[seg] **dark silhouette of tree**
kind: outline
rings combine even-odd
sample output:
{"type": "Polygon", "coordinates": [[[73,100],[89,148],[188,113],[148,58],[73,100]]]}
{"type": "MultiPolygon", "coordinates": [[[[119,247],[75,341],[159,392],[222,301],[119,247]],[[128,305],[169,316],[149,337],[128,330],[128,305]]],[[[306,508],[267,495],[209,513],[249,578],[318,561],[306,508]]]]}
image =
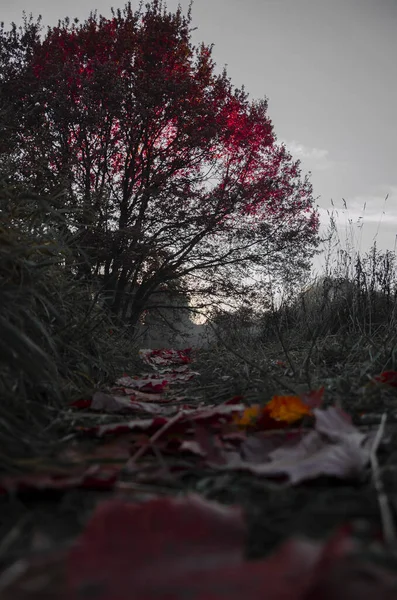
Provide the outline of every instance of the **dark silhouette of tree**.
{"type": "Polygon", "coordinates": [[[129,314],[132,322],[137,320],[155,291],[176,281],[184,297],[204,302],[239,298],[252,303],[261,298],[268,284],[264,274],[280,282],[295,281],[308,266],[317,246],[319,221],[308,176],[302,177],[298,161],[294,161],[284,145],[278,144],[267,111],[267,100],[250,101],[244,89],[234,88],[225,71],[216,75],[211,46],[193,47],[191,40],[191,14],[169,13],[160,0],[155,0],[133,12],[130,3],[107,19],[94,13],[83,23],[66,19],[40,37],[40,23],[26,20],[23,27],[0,31],[1,105],[8,116],[9,130],[0,132],[0,153],[14,163],[10,180],[24,182],[33,191],[45,195],[52,207],[70,214],[68,233],[73,233],[81,251],[76,250],[74,267],[79,277],[101,276],[109,307],[118,315],[129,314]]]}

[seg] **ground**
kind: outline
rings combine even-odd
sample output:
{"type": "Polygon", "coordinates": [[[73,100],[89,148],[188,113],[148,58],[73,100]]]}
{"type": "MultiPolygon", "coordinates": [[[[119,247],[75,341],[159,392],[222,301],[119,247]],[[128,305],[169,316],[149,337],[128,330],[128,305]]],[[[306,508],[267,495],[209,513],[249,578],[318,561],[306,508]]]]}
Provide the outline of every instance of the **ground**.
{"type": "MultiPolygon", "coordinates": [[[[154,529],[161,526],[161,512],[172,508],[172,499],[199,497],[225,507],[241,507],[245,533],[239,545],[242,560],[265,560],[281,551],[283,542],[303,538],[323,544],[340,532],[349,540],[359,541],[361,553],[391,574],[397,566],[392,548],[394,531],[385,531],[384,515],[380,506],[380,491],[376,489],[370,463],[352,478],[344,473],[344,465],[336,467],[337,476],[328,476],[329,469],[318,459],[317,475],[292,485],[287,477],[262,477],[248,470],[219,468],[216,462],[220,456],[229,460],[235,449],[249,440],[275,440],[277,436],[296,435],[296,423],[263,421],[244,425],[245,406],[264,406],[263,393],[254,378],[239,379],[209,365],[207,352],[162,351],[141,354],[146,375],[128,374],[112,388],[74,403],[64,414],[75,419],[76,434],[66,441],[58,455],[21,461],[18,474],[3,476],[1,501],[2,529],[0,552],[3,575],[0,584],[6,598],[16,595],[21,598],[43,597],[75,597],[72,592],[61,596],[59,581],[68,578],[65,558],[81,537],[99,507],[121,501],[133,506],[149,506],[160,498],[163,502],[147,529],[147,544],[140,540],[144,557],[146,544],[156,556],[156,566],[166,559],[154,529]],[[9,574],[22,559],[39,563],[33,577],[45,570],[45,578],[31,589],[29,571],[19,574],[15,582],[9,574]]],[[[382,467],[388,507],[395,511],[397,435],[391,413],[376,454],[382,467]]],[[[365,410],[365,396],[352,412],[349,433],[374,436],[379,429],[382,415],[397,400],[394,386],[384,386],[383,405],[376,411],[365,410]]],[[[299,422],[301,436],[313,430],[313,417],[308,415],[299,422]]],[[[90,594],[78,597],[115,598],[120,596],[90,590],[90,594]]],[[[290,599],[310,598],[290,589],[290,599]]],[[[273,364],[274,374],[285,368],[281,360],[273,364]]],[[[277,567],[280,573],[287,569],[288,559],[283,559],[277,567]]],[[[163,581],[152,563],[153,577],[163,581]]],[[[127,541],[118,539],[128,555],[127,541]]],[[[172,537],[174,529],[169,525],[166,535],[172,537]]],[[[383,571],[378,576],[385,587],[385,576],[383,571]]],[[[325,409],[326,401],[322,400],[319,410],[325,409]]],[[[132,531],[140,529],[136,521],[132,531]]]]}

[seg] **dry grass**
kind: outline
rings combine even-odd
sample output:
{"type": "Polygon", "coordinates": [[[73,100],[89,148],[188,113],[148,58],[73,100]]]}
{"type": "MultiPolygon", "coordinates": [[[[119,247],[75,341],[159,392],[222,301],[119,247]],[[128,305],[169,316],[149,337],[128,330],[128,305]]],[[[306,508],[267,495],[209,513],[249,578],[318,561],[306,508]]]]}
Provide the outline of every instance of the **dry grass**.
{"type": "MultiPolygon", "coordinates": [[[[237,315],[224,316],[215,327],[217,339],[208,349],[199,352],[199,367],[206,381],[218,381],[220,390],[225,384],[219,377],[229,375],[235,393],[247,394],[247,400],[268,401],[273,393],[298,393],[325,386],[327,399],[331,402],[339,402],[351,412],[391,410],[397,409],[395,391],[388,386],[370,386],[373,376],[387,370],[397,370],[397,343],[396,310],[397,294],[395,256],[392,252],[379,253],[375,246],[363,257],[338,250],[336,261],[330,267],[330,255],[326,257],[325,275],[309,283],[304,291],[286,295],[293,298],[248,324],[237,315]],[[276,359],[286,364],[285,369],[273,364],[276,359]],[[250,326],[254,325],[255,334],[247,335],[250,326]]],[[[331,217],[331,235],[337,231],[331,217]]]]}

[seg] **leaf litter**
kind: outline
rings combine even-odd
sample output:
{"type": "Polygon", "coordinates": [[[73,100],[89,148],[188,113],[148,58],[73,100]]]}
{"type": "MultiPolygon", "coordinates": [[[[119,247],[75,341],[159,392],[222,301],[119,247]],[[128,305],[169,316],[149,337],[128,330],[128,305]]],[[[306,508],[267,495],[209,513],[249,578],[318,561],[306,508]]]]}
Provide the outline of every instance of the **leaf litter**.
{"type": "Polygon", "coordinates": [[[182,350],[140,350],[142,361],[156,371],[138,376],[123,375],[112,388],[94,392],[92,397],[73,402],[72,412],[90,411],[97,416],[99,424],[76,427],[76,438],[52,463],[38,464],[33,472],[4,477],[0,481],[0,491],[4,494],[50,490],[87,489],[111,493],[110,500],[100,502],[78,539],[66,549],[24,562],[16,577],[7,569],[0,580],[1,597],[39,597],[47,587],[55,597],[68,599],[86,597],[102,599],[141,598],[245,598],[354,598],[395,597],[397,585],[394,573],[360,557],[360,546],[352,533],[340,529],[330,538],[314,541],[291,534],[267,558],[253,562],[245,559],[246,517],[241,507],[231,507],[196,496],[155,498],[146,501],[135,496],[135,503],[123,500],[123,494],[146,482],[175,483],[201,470],[210,478],[220,473],[247,473],[261,480],[289,486],[298,486],[325,476],[357,483],[368,475],[374,452],[374,431],[364,432],[354,426],[350,417],[337,406],[322,407],[324,388],[297,396],[274,396],[267,404],[246,406],[241,396],[235,396],[216,406],[195,402],[169,390],[174,385],[184,385],[198,374],[190,371],[191,349],[182,350]],[[29,578],[36,579],[42,573],[38,596],[30,594],[29,578]],[[100,419],[118,415],[117,422],[101,424],[100,419]]]}
{"type": "Polygon", "coordinates": [[[194,495],[183,498],[162,498],[135,505],[116,500],[100,503],[81,535],[71,548],[47,559],[37,558],[29,564],[21,564],[16,577],[8,570],[0,580],[0,587],[3,599],[39,598],[45,587],[47,597],[72,600],[83,598],[106,600],[127,599],[152,600],[160,598],[178,600],[193,598],[197,600],[240,599],[296,600],[333,599],[376,598],[393,599],[397,589],[397,576],[359,556],[356,542],[345,529],[338,530],[330,539],[320,542],[296,538],[288,540],[266,559],[258,561],[246,561],[243,554],[245,527],[243,516],[240,509],[206,501],[194,495]]]}

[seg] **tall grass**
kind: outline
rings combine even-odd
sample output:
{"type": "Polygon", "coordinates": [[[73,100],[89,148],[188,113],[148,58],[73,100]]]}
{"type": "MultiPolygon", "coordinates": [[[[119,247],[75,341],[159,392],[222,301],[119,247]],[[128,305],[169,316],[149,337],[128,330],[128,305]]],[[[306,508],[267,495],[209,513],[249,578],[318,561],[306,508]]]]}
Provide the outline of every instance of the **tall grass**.
{"type": "MultiPolygon", "coordinates": [[[[44,199],[4,184],[0,189],[0,417],[0,468],[18,469],[18,457],[50,454],[70,431],[70,419],[65,418],[71,401],[92,394],[94,390],[111,383],[124,371],[137,372],[141,367],[138,356],[139,343],[127,328],[115,320],[98,301],[97,291],[76,276],[73,267],[74,240],[65,234],[67,216],[50,210],[44,199]]],[[[195,395],[210,402],[219,402],[241,393],[247,402],[266,402],[273,394],[296,393],[325,386],[328,399],[362,411],[394,406],[393,390],[371,385],[373,376],[384,370],[397,370],[396,298],[397,294],[395,255],[390,252],[380,253],[375,246],[363,257],[354,250],[337,249],[336,258],[331,259],[332,240],[337,230],[331,216],[324,274],[308,280],[304,290],[287,290],[285,298],[270,311],[259,313],[247,310],[232,314],[218,315],[213,328],[215,340],[208,347],[197,351],[197,369],[202,373],[195,385],[195,395]]]]}
{"type": "Polygon", "coordinates": [[[354,246],[352,228],[344,249],[331,213],[327,244],[324,248],[325,266],[323,273],[310,278],[304,288],[299,290],[288,290],[278,306],[248,323],[240,314],[229,314],[218,320],[215,328],[217,340],[207,349],[200,352],[201,368],[205,370],[209,378],[215,379],[227,373],[234,383],[234,389],[247,394],[247,400],[267,401],[272,393],[298,393],[325,386],[329,400],[337,401],[351,409],[376,410],[388,403],[393,407],[394,390],[386,386],[372,386],[373,376],[385,370],[397,370],[397,340],[396,317],[397,290],[395,253],[391,251],[379,252],[375,244],[363,257],[354,246]]]}
{"type": "Polygon", "coordinates": [[[0,466],[6,467],[15,466],[15,457],[49,452],[68,429],[65,413],[70,402],[79,397],[89,396],[97,387],[111,381],[138,360],[137,348],[133,340],[96,301],[95,295],[88,284],[77,279],[72,269],[68,268],[68,259],[73,251],[73,243],[60,234],[66,216],[50,210],[43,198],[3,185],[0,190],[0,444],[3,450],[0,454],[0,466]]]}

